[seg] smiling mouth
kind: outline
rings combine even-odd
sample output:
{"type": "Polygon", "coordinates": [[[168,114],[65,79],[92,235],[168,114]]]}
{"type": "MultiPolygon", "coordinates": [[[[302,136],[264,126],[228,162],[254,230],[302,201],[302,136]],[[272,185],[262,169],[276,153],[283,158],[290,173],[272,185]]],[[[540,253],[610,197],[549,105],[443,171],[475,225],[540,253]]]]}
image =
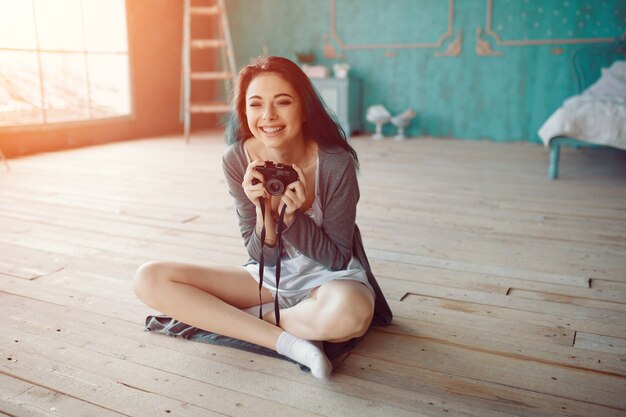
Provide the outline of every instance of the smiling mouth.
{"type": "Polygon", "coordinates": [[[276,133],[284,129],[286,127],[284,126],[274,126],[270,127],[261,127],[260,130],[268,134],[276,133]]]}

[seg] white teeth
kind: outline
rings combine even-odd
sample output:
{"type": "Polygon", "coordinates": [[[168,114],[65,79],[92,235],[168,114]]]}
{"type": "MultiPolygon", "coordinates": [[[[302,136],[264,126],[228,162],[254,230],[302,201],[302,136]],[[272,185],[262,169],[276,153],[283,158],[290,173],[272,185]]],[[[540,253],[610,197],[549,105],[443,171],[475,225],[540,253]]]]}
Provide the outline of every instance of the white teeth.
{"type": "Polygon", "coordinates": [[[283,129],[283,127],[263,127],[262,130],[267,133],[273,133],[283,129]]]}

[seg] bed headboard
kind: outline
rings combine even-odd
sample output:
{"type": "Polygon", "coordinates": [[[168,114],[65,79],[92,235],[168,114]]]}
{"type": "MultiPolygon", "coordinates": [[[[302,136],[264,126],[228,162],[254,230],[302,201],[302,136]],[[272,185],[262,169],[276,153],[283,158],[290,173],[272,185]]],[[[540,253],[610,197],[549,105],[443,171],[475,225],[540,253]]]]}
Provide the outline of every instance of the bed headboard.
{"type": "Polygon", "coordinates": [[[626,59],[626,39],[623,38],[609,44],[595,45],[586,45],[579,48],[571,55],[571,68],[575,75],[577,82],[578,93],[581,93],[601,76],[601,68],[610,66],[611,63],[617,60],[622,60],[626,59]]]}

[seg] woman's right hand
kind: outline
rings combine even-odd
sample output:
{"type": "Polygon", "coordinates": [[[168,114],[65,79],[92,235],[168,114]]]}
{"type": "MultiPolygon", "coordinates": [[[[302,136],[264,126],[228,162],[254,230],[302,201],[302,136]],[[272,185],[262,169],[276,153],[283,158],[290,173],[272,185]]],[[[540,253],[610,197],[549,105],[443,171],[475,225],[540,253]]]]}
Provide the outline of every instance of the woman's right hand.
{"type": "Polygon", "coordinates": [[[270,196],[265,188],[264,177],[260,172],[255,169],[258,166],[262,166],[266,162],[259,160],[255,160],[249,164],[244,175],[242,185],[244,192],[247,197],[256,207],[257,219],[257,224],[255,228],[257,236],[261,237],[263,225],[267,226],[266,227],[265,243],[269,246],[274,246],[276,238],[274,228],[274,223],[272,215],[270,212],[271,208],[271,201],[270,196]],[[262,216],[263,212],[260,205],[260,197],[265,198],[265,218],[262,216]]]}
{"type": "Polygon", "coordinates": [[[257,160],[253,160],[248,166],[244,175],[242,185],[245,194],[250,201],[258,208],[260,207],[260,203],[259,199],[263,196],[266,200],[270,197],[268,192],[266,191],[264,183],[264,177],[260,172],[255,169],[258,166],[263,166],[265,161],[257,160]],[[255,179],[258,180],[254,185],[255,179]]]}

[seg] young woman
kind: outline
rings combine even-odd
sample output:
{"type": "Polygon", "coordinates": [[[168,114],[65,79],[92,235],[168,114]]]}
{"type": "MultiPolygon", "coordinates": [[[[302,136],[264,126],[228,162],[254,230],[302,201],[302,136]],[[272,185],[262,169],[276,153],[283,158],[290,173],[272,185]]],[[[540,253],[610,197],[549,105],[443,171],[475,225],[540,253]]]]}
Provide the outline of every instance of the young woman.
{"type": "Polygon", "coordinates": [[[296,64],[284,57],[260,57],[240,71],[233,97],[234,111],[227,129],[227,138],[230,144],[223,156],[223,166],[230,193],[234,197],[240,228],[250,259],[243,267],[218,265],[208,267],[169,262],[153,262],[139,267],[134,282],[135,293],[146,304],[180,321],[202,329],[264,346],[309,367],[316,378],[327,378],[333,368],[324,350],[332,357],[351,349],[372,324],[389,324],[392,314],[371,272],[355,222],[359,191],[356,177],[357,155],[347,142],[342,130],[326,110],[307,77],[296,64]],[[281,195],[268,194],[264,175],[258,170],[267,161],[291,165],[299,178],[287,184],[281,195]],[[280,307],[278,327],[273,305],[276,296],[280,307]],[[262,286],[259,286],[261,258],[264,262],[262,286]],[[276,279],[278,267],[280,280],[277,290],[276,279]],[[284,208],[284,217],[281,224],[279,214],[284,208]],[[262,321],[258,317],[260,307],[263,311],[262,321]]]}

